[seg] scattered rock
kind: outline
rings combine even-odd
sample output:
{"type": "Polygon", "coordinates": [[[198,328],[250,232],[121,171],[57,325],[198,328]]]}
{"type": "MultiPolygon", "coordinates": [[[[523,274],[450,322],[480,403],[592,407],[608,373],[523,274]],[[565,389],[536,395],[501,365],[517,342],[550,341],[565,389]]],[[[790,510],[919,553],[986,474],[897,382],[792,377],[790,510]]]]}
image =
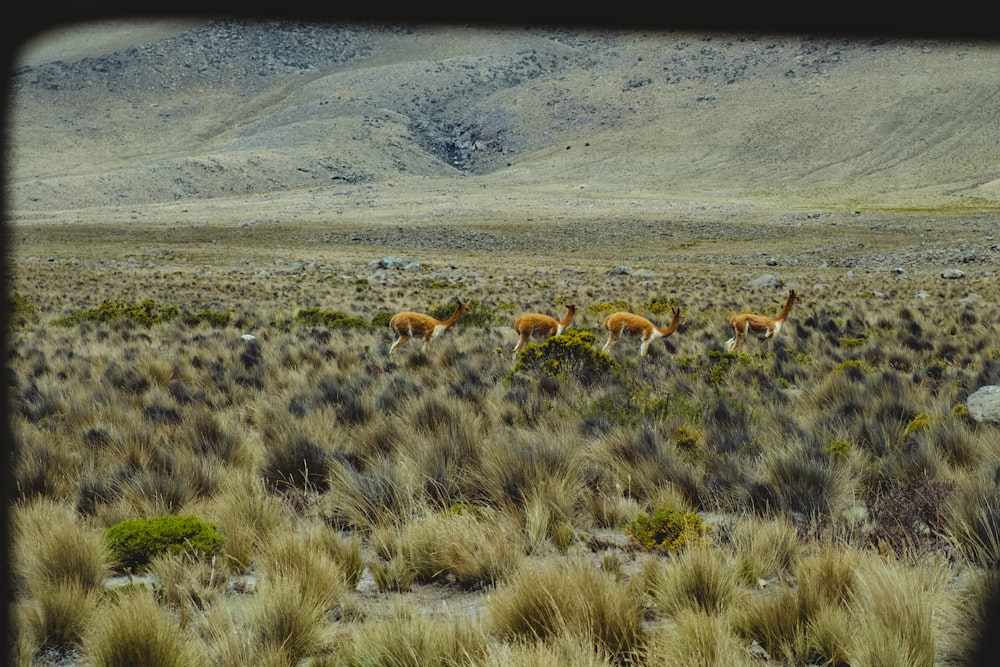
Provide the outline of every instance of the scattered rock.
{"type": "Polygon", "coordinates": [[[757,289],[760,288],[774,288],[778,287],[778,279],[776,274],[771,273],[767,273],[749,282],[749,287],[757,289]]]}
{"type": "Polygon", "coordinates": [[[401,267],[407,262],[401,258],[393,256],[387,256],[373,262],[369,265],[373,268],[384,269],[392,269],[401,267]]]}
{"type": "Polygon", "coordinates": [[[960,279],[964,278],[966,274],[962,271],[958,269],[946,269],[941,273],[941,277],[945,279],[960,279]]]}
{"type": "Polygon", "coordinates": [[[971,417],[978,422],[991,422],[1000,423],[1000,386],[996,385],[988,385],[980,388],[970,395],[966,401],[966,406],[971,417]]]}

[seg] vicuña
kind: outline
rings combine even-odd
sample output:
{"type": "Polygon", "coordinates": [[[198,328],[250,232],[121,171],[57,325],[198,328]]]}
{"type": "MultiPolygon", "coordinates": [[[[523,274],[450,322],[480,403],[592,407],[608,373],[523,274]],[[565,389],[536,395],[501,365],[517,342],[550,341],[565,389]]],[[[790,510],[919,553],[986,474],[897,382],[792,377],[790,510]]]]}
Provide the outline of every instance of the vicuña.
{"type": "Polygon", "coordinates": [[[679,308],[674,308],[672,322],[665,328],[658,327],[649,320],[636,314],[625,312],[616,312],[608,315],[604,322],[604,326],[609,332],[609,338],[602,348],[605,354],[620,335],[640,339],[640,357],[647,356],[649,346],[651,342],[657,339],[666,337],[673,333],[685,319],[679,308]]]}
{"type": "Polygon", "coordinates": [[[545,314],[531,313],[524,314],[515,321],[514,328],[520,338],[512,351],[515,358],[529,339],[534,337],[543,339],[562,334],[572,321],[578,307],[574,304],[569,304],[564,319],[560,322],[553,317],[545,314]]]}
{"type": "Polygon", "coordinates": [[[404,344],[411,338],[419,338],[423,339],[422,351],[426,353],[432,340],[454,325],[462,315],[468,313],[471,308],[455,296],[456,309],[447,320],[440,321],[426,314],[408,311],[398,313],[391,318],[388,325],[390,330],[396,337],[390,348],[390,357],[394,356],[399,347],[404,344]]]}
{"type": "Polygon", "coordinates": [[[735,333],[725,344],[726,351],[735,352],[739,350],[746,336],[750,335],[767,342],[769,353],[772,349],[774,340],[780,331],[794,304],[801,301],[801,294],[789,289],[788,297],[781,313],[776,317],[769,317],[746,312],[733,315],[730,319],[730,325],[735,333]]]}

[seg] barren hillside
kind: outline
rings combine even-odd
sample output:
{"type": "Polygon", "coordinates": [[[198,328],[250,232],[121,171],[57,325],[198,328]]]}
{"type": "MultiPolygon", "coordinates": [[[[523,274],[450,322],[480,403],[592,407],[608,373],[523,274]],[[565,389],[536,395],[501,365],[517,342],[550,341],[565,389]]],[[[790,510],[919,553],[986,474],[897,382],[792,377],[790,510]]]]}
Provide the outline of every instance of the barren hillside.
{"type": "Polygon", "coordinates": [[[475,217],[478,211],[555,204],[611,210],[622,200],[654,209],[691,203],[787,208],[910,208],[992,210],[1000,201],[1000,45],[752,34],[635,33],[237,22],[218,21],[200,24],[126,24],[67,31],[29,47],[12,84],[10,143],[11,203],[15,219],[80,219],[83,210],[111,216],[136,206],[155,217],[152,206],[221,207],[216,213],[267,200],[278,211],[372,214],[378,206],[407,206],[409,215],[475,217]]]}

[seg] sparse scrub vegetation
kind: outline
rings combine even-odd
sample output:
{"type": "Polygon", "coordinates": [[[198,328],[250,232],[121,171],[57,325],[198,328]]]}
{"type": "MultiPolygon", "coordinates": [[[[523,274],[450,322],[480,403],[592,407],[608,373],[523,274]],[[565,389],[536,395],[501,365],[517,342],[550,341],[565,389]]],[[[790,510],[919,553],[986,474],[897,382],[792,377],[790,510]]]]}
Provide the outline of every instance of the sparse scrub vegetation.
{"type": "MultiPolygon", "coordinates": [[[[459,286],[471,310],[424,354],[415,349],[390,361],[391,314],[441,298],[431,282],[306,280],[280,274],[252,281],[258,297],[250,304],[227,279],[215,286],[177,274],[138,273],[133,287],[111,272],[59,277],[26,263],[16,269],[8,389],[11,413],[16,640],[21,663],[121,664],[130,644],[148,664],[189,664],[750,665],[762,659],[793,664],[926,664],[967,658],[973,647],[955,638],[984,615],[969,592],[993,575],[1000,552],[996,467],[1000,446],[996,430],[971,418],[965,400],[982,383],[999,382],[994,317],[944,294],[930,309],[890,285],[878,299],[808,268],[795,282],[831,282],[822,299],[799,304],[772,351],[753,343],[737,353],[724,352],[728,318],[748,301],[739,281],[693,266],[674,277],[615,283],[581,269],[554,300],[555,276],[486,265],[483,280],[459,286]],[[603,316],[630,306],[660,318],[682,304],[688,317],[682,334],[652,347],[646,361],[600,351],[603,316]],[[551,311],[553,302],[580,304],[574,323],[561,335],[530,343],[512,360],[514,318],[526,310],[551,311]],[[103,540],[131,522],[185,522],[189,516],[214,529],[205,534],[173,531],[166,543],[148,531],[140,544],[103,540]],[[77,279],[93,282],[88,295],[72,294],[77,279]],[[113,574],[127,574],[128,584],[112,587],[113,574]]],[[[773,289],[774,315],[787,288],[773,289]]],[[[428,311],[448,318],[455,304],[428,311]]]]}

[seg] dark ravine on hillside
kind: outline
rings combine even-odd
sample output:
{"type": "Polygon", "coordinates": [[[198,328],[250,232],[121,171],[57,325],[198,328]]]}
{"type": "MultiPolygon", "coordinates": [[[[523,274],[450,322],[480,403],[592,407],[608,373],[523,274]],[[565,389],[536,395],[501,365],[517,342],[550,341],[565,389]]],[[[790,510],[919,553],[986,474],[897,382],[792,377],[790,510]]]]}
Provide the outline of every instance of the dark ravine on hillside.
{"type": "Polygon", "coordinates": [[[440,34],[425,27],[214,21],[174,36],[100,56],[20,67],[12,80],[13,209],[28,210],[130,205],[387,182],[402,178],[480,178],[496,184],[530,182],[532,177],[505,173],[511,165],[531,167],[553,179],[604,178],[652,190],[759,194],[821,192],[828,198],[845,190],[861,199],[865,192],[928,191],[949,206],[959,199],[993,206],[1000,197],[994,155],[1000,131],[994,71],[1000,52],[989,45],[801,36],[662,34],[535,30],[514,31],[449,29],[440,34]],[[587,157],[563,149],[582,141],[592,148],[587,157]]]}

